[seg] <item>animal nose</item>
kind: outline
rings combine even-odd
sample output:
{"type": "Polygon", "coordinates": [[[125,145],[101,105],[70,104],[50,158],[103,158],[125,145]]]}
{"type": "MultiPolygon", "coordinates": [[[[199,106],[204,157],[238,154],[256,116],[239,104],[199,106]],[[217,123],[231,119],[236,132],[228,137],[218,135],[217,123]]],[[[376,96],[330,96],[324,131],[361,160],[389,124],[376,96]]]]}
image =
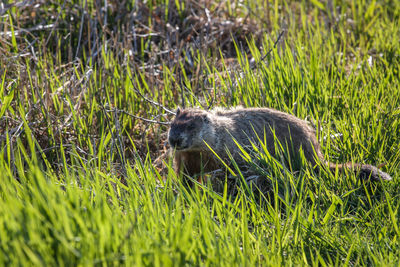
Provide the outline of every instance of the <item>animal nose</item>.
{"type": "Polygon", "coordinates": [[[171,137],[171,135],[169,138],[169,142],[172,148],[173,147],[178,147],[180,146],[182,142],[180,138],[171,137]]]}

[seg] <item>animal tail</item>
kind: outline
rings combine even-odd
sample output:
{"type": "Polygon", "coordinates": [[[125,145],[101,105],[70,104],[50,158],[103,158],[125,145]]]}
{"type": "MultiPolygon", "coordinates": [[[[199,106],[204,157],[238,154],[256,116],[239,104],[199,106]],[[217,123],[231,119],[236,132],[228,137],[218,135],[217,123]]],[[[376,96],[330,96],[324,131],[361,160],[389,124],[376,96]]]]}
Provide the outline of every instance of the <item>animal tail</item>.
{"type": "Polygon", "coordinates": [[[352,170],[360,179],[367,180],[378,181],[382,180],[384,181],[388,181],[392,180],[392,177],[388,174],[378,169],[377,167],[367,164],[350,163],[340,164],[328,163],[328,165],[330,169],[333,173],[335,172],[337,167],[341,172],[344,169],[352,170]]]}

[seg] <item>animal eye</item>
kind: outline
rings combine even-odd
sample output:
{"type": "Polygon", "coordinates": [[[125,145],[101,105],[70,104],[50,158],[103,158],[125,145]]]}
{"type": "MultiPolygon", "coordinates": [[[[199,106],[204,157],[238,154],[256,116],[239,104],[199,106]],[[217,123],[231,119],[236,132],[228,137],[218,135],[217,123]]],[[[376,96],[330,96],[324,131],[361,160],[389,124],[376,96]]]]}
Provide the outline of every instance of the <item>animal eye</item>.
{"type": "Polygon", "coordinates": [[[193,124],[189,124],[187,128],[190,130],[191,130],[195,129],[195,125],[193,124]]]}

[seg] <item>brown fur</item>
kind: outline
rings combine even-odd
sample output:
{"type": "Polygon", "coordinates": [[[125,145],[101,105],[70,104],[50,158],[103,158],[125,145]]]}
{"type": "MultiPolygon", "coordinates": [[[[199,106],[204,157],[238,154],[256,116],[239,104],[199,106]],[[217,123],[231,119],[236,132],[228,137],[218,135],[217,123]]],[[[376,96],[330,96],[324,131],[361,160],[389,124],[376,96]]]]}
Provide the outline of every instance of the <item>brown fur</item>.
{"type": "MultiPolygon", "coordinates": [[[[259,143],[258,138],[263,140],[265,136],[268,151],[273,155],[275,154],[274,134],[281,144],[288,147],[291,157],[299,156],[299,150],[303,151],[305,157],[314,167],[318,161],[324,162],[323,154],[316,138],[315,130],[304,121],[292,115],[269,108],[247,108],[217,109],[209,111],[194,109],[178,110],[175,118],[171,125],[168,139],[171,147],[175,149],[175,166],[177,171],[181,171],[190,176],[202,173],[206,173],[223,167],[223,165],[206,144],[210,146],[225,162],[229,162],[227,148],[239,166],[245,164],[234,139],[242,146],[251,150],[251,142],[259,143]]],[[[325,163],[333,172],[338,168],[340,172],[345,168],[353,170],[363,179],[381,180],[392,180],[389,175],[373,166],[354,163],[339,164],[325,163]]]]}

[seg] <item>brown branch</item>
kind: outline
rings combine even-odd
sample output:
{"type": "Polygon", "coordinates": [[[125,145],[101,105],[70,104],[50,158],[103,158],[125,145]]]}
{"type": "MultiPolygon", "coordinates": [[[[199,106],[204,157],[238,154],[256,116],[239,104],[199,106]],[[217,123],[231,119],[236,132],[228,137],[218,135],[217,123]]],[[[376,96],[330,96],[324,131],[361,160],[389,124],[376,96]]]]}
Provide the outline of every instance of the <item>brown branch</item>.
{"type": "MultiPolygon", "coordinates": [[[[134,88],[132,89],[143,98],[143,99],[151,104],[161,108],[165,111],[170,114],[176,115],[176,113],[170,110],[161,104],[153,100],[149,99],[145,96],[138,90],[134,88]]],[[[128,73],[129,78],[131,82],[132,86],[134,86],[134,83],[132,78],[130,74],[128,73]]],[[[135,115],[130,114],[134,117],[135,115]]]]}
{"type": "Polygon", "coordinates": [[[146,122],[159,124],[162,125],[169,125],[172,123],[168,122],[163,122],[155,120],[149,119],[144,118],[136,115],[134,115],[126,111],[114,108],[113,110],[105,110],[108,112],[116,112],[125,114],[129,116],[146,122]]]}
{"type": "Polygon", "coordinates": [[[263,61],[264,61],[266,57],[270,55],[270,54],[273,50],[274,49],[276,48],[277,44],[283,35],[285,31],[283,30],[279,35],[272,48],[263,56],[262,56],[260,60],[252,66],[251,65],[252,70],[254,68],[263,61]]]}

